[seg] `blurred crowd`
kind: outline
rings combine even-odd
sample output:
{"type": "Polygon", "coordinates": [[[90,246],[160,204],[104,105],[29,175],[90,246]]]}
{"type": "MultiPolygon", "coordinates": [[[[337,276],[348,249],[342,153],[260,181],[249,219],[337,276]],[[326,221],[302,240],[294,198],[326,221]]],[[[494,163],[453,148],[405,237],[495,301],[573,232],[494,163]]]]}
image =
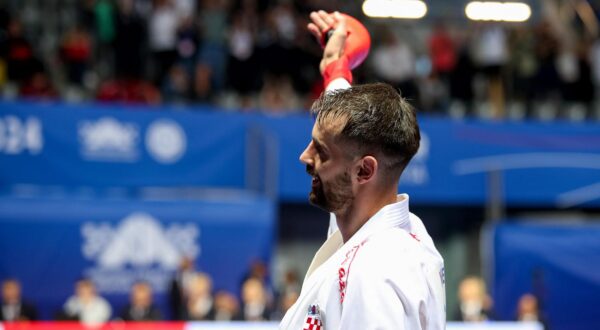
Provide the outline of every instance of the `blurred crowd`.
{"type": "MultiPolygon", "coordinates": [[[[195,270],[191,261],[186,259],[182,263],[169,288],[169,299],[170,315],[164,315],[154,302],[152,287],[146,282],[141,281],[133,284],[131,288],[129,303],[116,310],[97,292],[94,284],[91,280],[83,278],[76,282],[73,295],[68,298],[60,311],[55,315],[57,320],[77,321],[90,325],[103,323],[111,320],[136,321],[186,320],[193,321],[257,321],[280,320],[287,309],[291,307],[298,297],[300,290],[299,279],[294,272],[287,272],[275,292],[268,279],[266,266],[259,262],[253,264],[247,276],[242,282],[239,295],[223,290],[215,290],[209,274],[195,270]]],[[[485,283],[481,277],[469,276],[461,280],[456,297],[459,303],[457,311],[448,311],[448,320],[467,322],[501,321],[495,316],[493,302],[487,292],[485,283]]],[[[35,306],[22,298],[20,283],[15,279],[7,279],[2,282],[2,302],[0,314],[0,321],[8,322],[39,319],[35,306]]],[[[546,329],[546,318],[537,296],[531,293],[524,293],[516,302],[513,320],[523,322],[540,322],[546,329]]]]}
{"type": "MultiPolygon", "coordinates": [[[[309,12],[314,9],[341,10],[360,17],[359,1],[350,5],[340,1],[309,0],[305,1],[233,0],[86,0],[72,2],[54,38],[31,27],[23,17],[35,17],[43,21],[44,13],[31,14],[32,9],[0,8],[0,87],[3,98],[61,99],[70,102],[90,100],[151,104],[211,104],[227,109],[285,112],[306,110],[323,89],[318,69],[321,49],[306,30],[309,12]]],[[[362,18],[372,32],[373,44],[369,58],[355,73],[356,82],[386,81],[399,88],[421,111],[456,116],[474,115],[492,118],[521,118],[586,120],[600,117],[600,41],[576,25],[567,33],[561,24],[541,18],[524,24],[470,23],[465,20],[381,21],[362,18]]]]}
{"type": "MultiPolygon", "coordinates": [[[[492,298],[488,294],[484,280],[477,276],[468,276],[460,282],[457,295],[459,303],[458,308],[454,315],[448,315],[448,317],[459,321],[468,322],[478,322],[498,320],[494,312],[494,306],[492,298]]],[[[537,322],[541,323],[544,329],[547,329],[547,319],[539,300],[533,293],[525,293],[519,297],[515,307],[514,320],[521,322],[537,322]]]]}
{"type": "MultiPolygon", "coordinates": [[[[280,320],[285,312],[295,301],[299,294],[300,286],[297,275],[291,271],[286,273],[279,286],[279,290],[275,291],[269,279],[266,265],[261,262],[254,262],[240,284],[240,293],[215,288],[210,274],[196,270],[192,260],[184,259],[166,290],[168,298],[168,311],[162,310],[155,304],[153,288],[148,282],[138,281],[131,286],[128,303],[123,306],[113,306],[99,294],[93,281],[87,278],[81,278],[74,285],[73,294],[67,298],[61,309],[54,313],[53,318],[60,321],[77,321],[89,325],[100,324],[111,320],[132,321],[257,321],[280,320]]],[[[2,290],[0,316],[0,322],[39,320],[40,317],[34,304],[22,298],[21,285],[18,279],[10,278],[2,281],[2,290]]]]}
{"type": "Polygon", "coordinates": [[[305,108],[303,96],[321,91],[312,92],[320,77],[317,67],[320,59],[320,47],[305,30],[311,5],[299,8],[290,2],[275,4],[258,0],[203,0],[85,0],[73,4],[75,18],[61,29],[55,47],[50,47],[49,58],[41,58],[41,51],[21,18],[25,14],[2,8],[0,15],[1,55],[4,71],[0,75],[4,98],[24,97],[49,99],[60,98],[70,101],[95,100],[151,104],[166,103],[176,104],[209,103],[244,109],[258,108],[273,111],[305,108]]]}
{"type": "Polygon", "coordinates": [[[422,111],[461,117],[467,115],[487,118],[536,119],[542,120],[563,119],[578,121],[590,119],[600,119],[600,39],[574,22],[540,18],[532,22],[522,24],[506,23],[435,20],[424,28],[418,24],[394,26],[390,25],[380,25],[373,28],[374,46],[365,70],[367,80],[385,81],[394,85],[422,111]]]}

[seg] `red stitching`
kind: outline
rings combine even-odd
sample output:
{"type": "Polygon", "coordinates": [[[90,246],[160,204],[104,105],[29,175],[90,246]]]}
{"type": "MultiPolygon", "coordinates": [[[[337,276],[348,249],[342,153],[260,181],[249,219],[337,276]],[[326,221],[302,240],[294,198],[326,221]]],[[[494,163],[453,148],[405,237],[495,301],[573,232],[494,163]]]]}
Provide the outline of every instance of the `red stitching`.
{"type": "Polygon", "coordinates": [[[347,252],[346,257],[342,263],[340,268],[338,272],[339,280],[340,298],[340,302],[343,303],[345,296],[345,292],[348,286],[348,280],[351,266],[358,252],[359,248],[365,244],[369,239],[365,239],[359,244],[355,246],[347,252]],[[342,266],[349,260],[347,271],[342,266]],[[351,259],[349,258],[352,253],[351,259]],[[347,279],[344,281],[344,277],[347,279]]]}

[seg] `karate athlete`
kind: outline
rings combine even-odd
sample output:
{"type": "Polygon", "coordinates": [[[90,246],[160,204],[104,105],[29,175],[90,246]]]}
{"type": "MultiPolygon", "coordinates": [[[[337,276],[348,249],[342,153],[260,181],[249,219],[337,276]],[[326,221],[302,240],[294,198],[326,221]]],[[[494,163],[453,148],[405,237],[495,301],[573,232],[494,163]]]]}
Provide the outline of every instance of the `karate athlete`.
{"type": "Polygon", "coordinates": [[[319,39],[334,25],[334,30],[326,44],[320,68],[328,89],[312,106],[315,122],[312,132],[312,139],[300,157],[312,179],[312,190],[309,197],[311,203],[331,213],[330,235],[316,254],[307,272],[298,301],[286,312],[279,329],[293,330],[314,329],[322,330],[417,329],[445,329],[445,298],[443,261],[420,219],[409,212],[409,196],[405,194],[397,195],[400,175],[419,147],[420,135],[414,109],[406,102],[394,88],[386,84],[370,84],[350,87],[351,79],[349,63],[353,61],[345,52],[348,48],[347,40],[353,37],[347,30],[347,18],[338,13],[330,14],[321,11],[311,13],[310,31],[319,39]]]}

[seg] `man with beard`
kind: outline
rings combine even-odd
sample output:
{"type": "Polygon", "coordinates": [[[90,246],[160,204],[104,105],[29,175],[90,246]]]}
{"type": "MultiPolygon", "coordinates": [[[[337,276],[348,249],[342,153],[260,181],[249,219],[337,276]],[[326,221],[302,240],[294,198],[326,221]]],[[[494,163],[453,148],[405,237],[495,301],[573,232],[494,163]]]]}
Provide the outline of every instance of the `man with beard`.
{"type": "Polygon", "coordinates": [[[397,195],[400,175],[419,147],[420,135],[414,110],[392,86],[379,83],[350,87],[351,77],[345,45],[348,35],[345,18],[338,13],[330,14],[321,11],[311,13],[310,30],[318,39],[335,25],[334,30],[326,45],[320,67],[328,90],[313,104],[311,109],[315,116],[312,139],[300,157],[312,179],[312,188],[309,198],[311,203],[331,213],[330,236],[316,254],[307,272],[299,298],[286,314],[280,325],[280,329],[362,329],[445,329],[444,263],[420,219],[408,211],[409,196],[405,194],[397,195]]]}

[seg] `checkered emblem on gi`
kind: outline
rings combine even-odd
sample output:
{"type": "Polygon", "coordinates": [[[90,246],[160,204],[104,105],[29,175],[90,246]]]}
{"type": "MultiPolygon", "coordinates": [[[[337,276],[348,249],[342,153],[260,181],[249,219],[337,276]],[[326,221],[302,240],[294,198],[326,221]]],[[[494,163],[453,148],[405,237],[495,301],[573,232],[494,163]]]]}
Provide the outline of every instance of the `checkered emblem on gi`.
{"type": "Polygon", "coordinates": [[[307,317],[305,323],[303,327],[303,330],[322,330],[324,329],[322,324],[320,312],[318,305],[310,305],[308,309],[307,317]]]}

